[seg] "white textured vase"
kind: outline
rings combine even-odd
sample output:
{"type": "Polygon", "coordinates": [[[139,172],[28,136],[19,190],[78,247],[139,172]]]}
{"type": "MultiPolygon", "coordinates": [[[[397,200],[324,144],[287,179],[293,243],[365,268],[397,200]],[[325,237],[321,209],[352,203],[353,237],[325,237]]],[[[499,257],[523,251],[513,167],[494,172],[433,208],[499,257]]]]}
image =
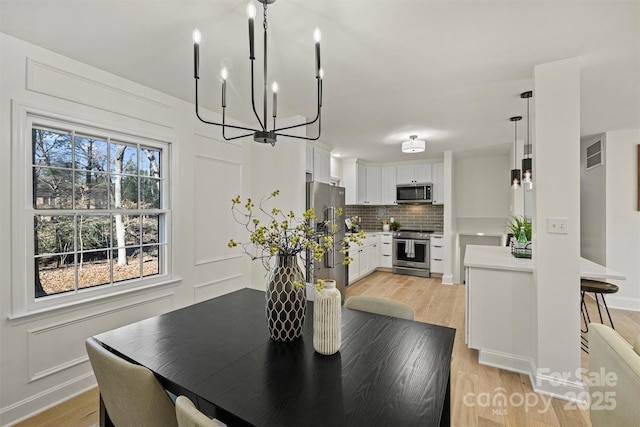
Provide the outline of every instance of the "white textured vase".
{"type": "Polygon", "coordinates": [[[316,291],[314,306],[314,328],[313,343],[315,351],[324,355],[330,355],[334,354],[340,350],[341,342],[341,296],[340,292],[336,287],[336,282],[333,280],[325,280],[322,291],[316,291]]]}

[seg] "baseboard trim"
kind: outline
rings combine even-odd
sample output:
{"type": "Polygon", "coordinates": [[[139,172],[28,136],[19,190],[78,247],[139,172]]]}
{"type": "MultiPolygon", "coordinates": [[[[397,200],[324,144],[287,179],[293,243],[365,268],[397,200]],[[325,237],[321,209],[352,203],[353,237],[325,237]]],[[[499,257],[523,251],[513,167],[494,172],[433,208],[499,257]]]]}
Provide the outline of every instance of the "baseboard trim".
{"type": "Polygon", "coordinates": [[[609,308],[625,310],[640,312],[640,299],[634,298],[614,296],[615,295],[607,295],[606,298],[607,305],[609,308]]]}
{"type": "Polygon", "coordinates": [[[58,385],[0,409],[0,425],[5,426],[12,425],[25,420],[62,403],[87,391],[97,386],[95,378],[92,371],[58,385]]]}
{"type": "Polygon", "coordinates": [[[480,349],[478,353],[478,362],[481,364],[524,374],[529,374],[530,372],[531,361],[527,358],[504,353],[480,349]]]}
{"type": "Polygon", "coordinates": [[[579,405],[587,405],[586,399],[588,395],[582,381],[571,381],[567,379],[561,379],[554,375],[548,375],[539,373],[538,368],[532,359],[529,374],[532,387],[535,392],[568,401],[575,402],[579,405]]]}
{"type": "Polygon", "coordinates": [[[453,279],[453,275],[451,274],[443,274],[442,279],[442,284],[448,285],[452,285],[454,284],[453,279]]]}

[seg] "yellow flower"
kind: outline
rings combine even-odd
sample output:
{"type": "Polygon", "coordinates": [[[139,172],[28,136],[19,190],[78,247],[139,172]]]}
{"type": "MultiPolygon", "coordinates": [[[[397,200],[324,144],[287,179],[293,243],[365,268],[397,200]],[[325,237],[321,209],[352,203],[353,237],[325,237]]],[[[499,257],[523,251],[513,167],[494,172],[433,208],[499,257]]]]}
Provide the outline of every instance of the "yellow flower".
{"type": "Polygon", "coordinates": [[[321,292],[323,290],[324,286],[324,281],[321,279],[317,279],[316,285],[315,286],[318,292],[321,292]]]}
{"type": "Polygon", "coordinates": [[[239,244],[232,239],[228,242],[228,247],[231,248],[235,247],[239,244]]]}

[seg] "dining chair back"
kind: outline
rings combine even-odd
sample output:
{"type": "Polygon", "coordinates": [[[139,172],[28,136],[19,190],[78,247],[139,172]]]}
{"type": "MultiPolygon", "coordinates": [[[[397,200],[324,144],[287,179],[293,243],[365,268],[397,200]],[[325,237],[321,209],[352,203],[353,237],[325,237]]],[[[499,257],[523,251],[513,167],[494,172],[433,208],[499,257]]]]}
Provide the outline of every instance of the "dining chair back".
{"type": "Polygon", "coordinates": [[[415,314],[414,309],[410,306],[406,304],[390,300],[368,296],[359,295],[350,297],[345,302],[346,307],[351,309],[399,318],[409,320],[414,320],[415,314]]]}
{"type": "Polygon", "coordinates": [[[178,425],[180,427],[219,427],[226,426],[226,424],[222,423],[215,419],[211,419],[197,409],[191,400],[185,396],[179,396],[176,401],[176,413],[178,425]]]}
{"type": "Polygon", "coordinates": [[[104,348],[95,338],[91,337],[86,340],[86,348],[98,385],[100,393],[109,417],[116,427],[177,427],[177,422],[175,408],[171,399],[150,370],[142,366],[131,363],[104,348]]]}

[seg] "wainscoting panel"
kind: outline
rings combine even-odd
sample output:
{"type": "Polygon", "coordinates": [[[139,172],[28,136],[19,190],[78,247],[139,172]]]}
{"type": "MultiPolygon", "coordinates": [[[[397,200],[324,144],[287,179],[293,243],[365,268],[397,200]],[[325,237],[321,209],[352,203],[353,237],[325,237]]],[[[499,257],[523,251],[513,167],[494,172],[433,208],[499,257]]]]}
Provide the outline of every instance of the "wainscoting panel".
{"type": "Polygon", "coordinates": [[[88,359],[86,353],[84,340],[89,337],[106,331],[169,311],[173,308],[173,294],[165,294],[152,299],[129,304],[97,312],[91,315],[78,317],[61,322],[30,330],[27,333],[27,350],[29,383],[84,362],[88,359]]]}
{"type": "Polygon", "coordinates": [[[247,234],[241,234],[242,227],[233,219],[231,208],[231,200],[242,192],[242,164],[211,157],[196,155],[194,162],[194,179],[195,183],[194,210],[194,247],[195,265],[201,265],[242,256],[241,251],[236,248],[232,251],[227,245],[228,241],[233,238],[237,239],[247,234]]]}
{"type": "Polygon", "coordinates": [[[160,101],[147,97],[80,75],[53,66],[28,57],[27,62],[27,75],[26,88],[32,91],[56,97],[114,113],[152,123],[167,128],[173,128],[173,107],[160,101]]]}
{"type": "Polygon", "coordinates": [[[247,278],[242,274],[239,274],[231,276],[213,280],[207,283],[199,284],[194,287],[194,299],[196,303],[226,294],[244,287],[243,281],[247,278]]]}

